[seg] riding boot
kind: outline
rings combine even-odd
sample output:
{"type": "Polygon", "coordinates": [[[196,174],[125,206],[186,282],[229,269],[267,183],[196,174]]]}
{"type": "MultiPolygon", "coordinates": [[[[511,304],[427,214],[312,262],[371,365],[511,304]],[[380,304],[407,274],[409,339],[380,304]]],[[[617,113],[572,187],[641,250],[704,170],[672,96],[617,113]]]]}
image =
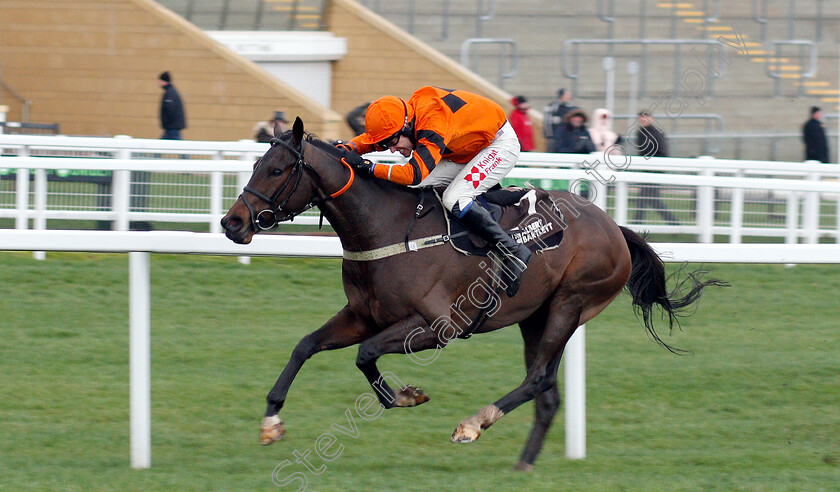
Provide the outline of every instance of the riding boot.
{"type": "Polygon", "coordinates": [[[509,280],[506,290],[507,297],[513,297],[518,291],[523,273],[526,268],[532,254],[528,248],[512,239],[492,217],[486,209],[477,204],[473,203],[460,219],[471,231],[476,233],[483,239],[492,244],[501,252],[503,259],[503,265],[509,280]]]}

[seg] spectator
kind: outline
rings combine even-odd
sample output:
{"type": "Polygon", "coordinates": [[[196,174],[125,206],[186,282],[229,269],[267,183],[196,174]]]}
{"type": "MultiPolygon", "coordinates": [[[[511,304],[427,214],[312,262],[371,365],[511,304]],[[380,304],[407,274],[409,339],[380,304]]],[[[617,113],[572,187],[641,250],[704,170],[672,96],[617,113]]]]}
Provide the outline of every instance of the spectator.
{"type": "Polygon", "coordinates": [[[181,140],[181,132],[186,126],[186,118],[182,100],[176,88],[172,85],[170,73],[167,71],[160,74],[159,79],[160,87],[165,91],[161,100],[160,117],[160,121],[164,132],[160,139],[181,140]]]}
{"type": "MultiPolygon", "coordinates": [[[[186,118],[182,100],[178,92],[171,82],[171,74],[166,70],[159,75],[159,86],[164,91],[160,106],[160,124],[164,131],[160,138],[168,140],[181,140],[181,132],[186,126],[186,118]]],[[[147,211],[150,188],[149,182],[150,178],[150,172],[131,172],[130,208],[139,211],[147,211]]],[[[146,221],[135,221],[130,223],[130,229],[147,231],[152,229],[151,223],[146,221]]]]}
{"type": "Polygon", "coordinates": [[[569,104],[572,98],[572,94],[567,88],[560,88],[557,94],[557,98],[543,109],[544,118],[543,123],[544,136],[546,140],[549,151],[552,147],[552,142],[557,129],[562,123],[563,117],[570,111],[577,107],[569,104]]]}
{"type": "Polygon", "coordinates": [[[566,113],[561,124],[556,127],[551,152],[587,154],[595,151],[595,147],[585,124],[588,120],[586,113],[582,110],[576,108],[566,113]]]}
{"type": "Polygon", "coordinates": [[[597,152],[613,155],[621,155],[622,151],[619,146],[619,137],[612,129],[612,113],[608,110],[603,108],[599,108],[593,111],[593,119],[591,127],[589,129],[589,133],[597,152]]]}
{"type": "Polygon", "coordinates": [[[288,122],[283,111],[275,111],[274,116],[272,119],[265,122],[258,122],[252,129],[255,134],[255,141],[262,143],[269,143],[275,134],[274,130],[275,124],[279,126],[280,133],[286,132],[289,128],[288,122]]]}
{"type": "Polygon", "coordinates": [[[805,123],[802,130],[803,134],[803,140],[805,144],[805,160],[815,160],[824,163],[829,163],[829,150],[825,131],[822,124],[823,114],[821,108],[815,106],[810,109],[811,116],[809,120],[805,123]]]}
{"type": "Polygon", "coordinates": [[[533,126],[532,122],[528,114],[530,107],[526,98],[520,95],[513,98],[512,102],[514,109],[508,117],[508,119],[516,134],[520,142],[522,152],[534,151],[533,126]]]}
{"type": "Polygon", "coordinates": [[[667,140],[664,133],[658,125],[654,122],[654,118],[644,111],[639,113],[637,121],[638,125],[636,133],[636,146],[638,154],[648,159],[651,157],[668,157],[668,153],[667,140]]]}
{"type": "Polygon", "coordinates": [[[368,102],[359,106],[358,106],[349,112],[346,117],[346,121],[354,133],[354,137],[365,133],[365,116],[367,109],[372,103],[368,102]]]}
{"type": "MultiPolygon", "coordinates": [[[[664,133],[653,120],[647,112],[640,112],[637,119],[638,127],[635,137],[638,154],[648,159],[652,157],[668,157],[667,141],[664,133]]],[[[660,186],[655,184],[642,184],[640,188],[639,197],[636,201],[636,210],[633,222],[642,222],[649,208],[657,211],[668,224],[680,224],[679,220],[666,206],[660,197],[660,186]]]]}

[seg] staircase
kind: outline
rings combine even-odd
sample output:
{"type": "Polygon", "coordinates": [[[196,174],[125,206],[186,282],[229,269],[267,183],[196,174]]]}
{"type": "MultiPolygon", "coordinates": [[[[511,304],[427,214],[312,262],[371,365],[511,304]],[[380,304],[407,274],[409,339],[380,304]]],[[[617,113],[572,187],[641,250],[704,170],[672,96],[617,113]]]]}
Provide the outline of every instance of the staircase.
{"type": "Polygon", "coordinates": [[[320,0],[157,0],[160,4],[201,28],[207,30],[279,31],[296,30],[321,30],[320,19],[324,1],[320,0]]]}

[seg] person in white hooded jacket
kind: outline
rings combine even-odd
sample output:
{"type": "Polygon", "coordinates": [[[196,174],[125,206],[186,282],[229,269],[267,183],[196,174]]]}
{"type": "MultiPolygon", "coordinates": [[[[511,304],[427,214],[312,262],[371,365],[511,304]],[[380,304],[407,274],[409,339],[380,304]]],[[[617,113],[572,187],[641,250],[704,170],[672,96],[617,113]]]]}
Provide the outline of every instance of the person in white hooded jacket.
{"type": "Polygon", "coordinates": [[[609,110],[602,108],[594,109],[591,125],[589,131],[591,139],[595,146],[597,152],[602,153],[606,152],[611,155],[619,155],[623,153],[619,143],[619,137],[612,129],[612,114],[609,110]]]}

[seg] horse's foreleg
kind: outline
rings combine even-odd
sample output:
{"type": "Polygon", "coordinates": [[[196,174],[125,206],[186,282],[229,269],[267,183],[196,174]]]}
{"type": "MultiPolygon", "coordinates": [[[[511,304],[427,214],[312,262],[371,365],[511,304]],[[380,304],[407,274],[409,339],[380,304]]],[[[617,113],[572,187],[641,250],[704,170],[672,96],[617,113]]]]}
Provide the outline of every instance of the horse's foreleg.
{"type": "MultiPolygon", "coordinates": [[[[415,315],[399,321],[376,335],[366,340],[360,345],[356,363],[374,389],[384,408],[417,406],[429,400],[428,395],[420,389],[403,383],[397,376],[391,373],[381,374],[376,365],[378,358],[385,354],[400,353],[412,355],[416,352],[433,348],[443,348],[438,335],[421,316],[415,315]],[[388,383],[389,381],[399,386],[399,391],[394,391],[388,383]]],[[[414,359],[419,363],[426,359],[414,359]]]]}
{"type": "Polygon", "coordinates": [[[285,432],[282,421],[278,416],[279,411],[283,407],[287,393],[294,379],[304,363],[317,352],[342,348],[359,343],[372,335],[373,330],[346,305],[342,310],[316,331],[302,338],[295,347],[290,358],[280,376],[267,396],[267,407],[261,428],[261,444],[268,445],[281,439],[285,432]]]}
{"type": "Polygon", "coordinates": [[[462,421],[453,433],[451,438],[452,442],[466,443],[475,441],[480,436],[482,431],[522,404],[533,399],[538,395],[548,390],[556,381],[556,364],[559,364],[559,358],[565,345],[578,325],[582,308],[578,298],[570,299],[558,296],[552,300],[546,328],[541,338],[534,361],[528,368],[526,377],[518,387],[491,405],[483,408],[475,415],[462,421]],[[548,375],[553,371],[554,375],[548,375]]]}

